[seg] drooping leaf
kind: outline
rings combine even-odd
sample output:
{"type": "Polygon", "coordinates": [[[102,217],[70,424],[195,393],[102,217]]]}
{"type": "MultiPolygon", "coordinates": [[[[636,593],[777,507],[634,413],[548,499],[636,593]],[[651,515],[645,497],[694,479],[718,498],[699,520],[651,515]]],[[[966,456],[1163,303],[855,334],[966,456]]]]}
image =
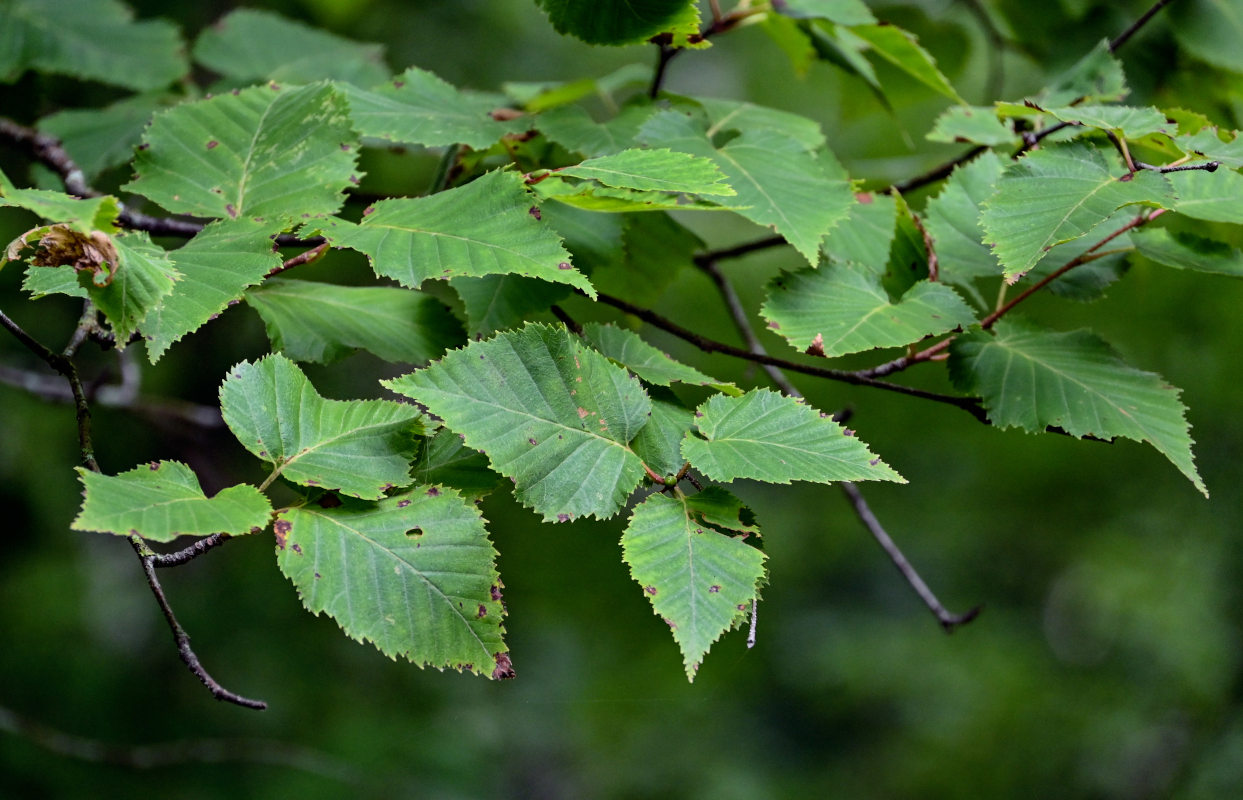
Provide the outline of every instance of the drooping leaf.
{"type": "Polygon", "coordinates": [[[453,669],[499,678],[514,676],[503,638],[500,580],[495,567],[495,554],[479,511],[451,489],[421,485],[375,503],[348,499],[333,507],[309,505],[281,511],[275,524],[278,566],[295,586],[305,607],[315,615],[323,612],[334,618],[350,638],[370,643],[391,658],[401,656],[418,665],[453,669]]]}
{"type": "Polygon", "coordinates": [[[992,107],[958,105],[950,107],[938,117],[931,132],[925,137],[930,141],[952,143],[958,142],[990,146],[1005,145],[1016,141],[1017,135],[1008,125],[1000,120],[992,107]]]}
{"type": "Polygon", "coordinates": [[[904,345],[975,322],[975,314],[954,290],[942,284],[922,280],[903,294],[899,302],[893,303],[874,275],[843,265],[831,265],[817,269],[806,269],[794,274],[782,274],[771,283],[761,313],[773,328],[797,349],[829,357],[879,348],[904,345]]]}
{"type": "Polygon", "coordinates": [[[915,213],[900,194],[895,194],[896,215],[894,235],[880,284],[894,303],[918,283],[930,277],[929,252],[924,232],[916,222],[915,213]]]}
{"type": "Polygon", "coordinates": [[[568,286],[511,274],[453,278],[450,282],[463,302],[468,323],[467,332],[472,338],[485,335],[497,330],[518,326],[530,315],[539,311],[545,311],[552,305],[564,299],[572,292],[568,286]]]}
{"type": "Polygon", "coordinates": [[[58,112],[40,120],[38,126],[40,131],[57,137],[89,180],[106,170],[129,162],[133,157],[135,147],[140,143],[143,130],[154,113],[172,102],[172,96],[166,93],[153,92],[126,98],[105,107],[96,109],[71,109],[58,112]]]}
{"type": "Polygon", "coordinates": [[[1005,271],[1006,278],[1011,281],[1034,266],[1050,248],[1088,234],[1121,207],[1135,203],[1169,207],[1174,201],[1173,190],[1165,176],[1151,171],[1141,171],[1128,177],[1124,168],[1109,162],[1099,150],[1081,145],[1048,146],[1029,153],[1007,169],[998,182],[997,191],[984,206],[981,224],[1005,271]]]}
{"type": "Polygon", "coordinates": [[[1137,139],[1153,133],[1159,133],[1173,136],[1176,127],[1169,124],[1164,114],[1156,108],[1150,107],[1145,108],[1113,105],[1077,105],[1058,108],[1046,108],[1046,112],[1061,121],[1075,123],[1104,130],[1120,132],[1126,139],[1137,139]]]}
{"type": "Polygon", "coordinates": [[[932,238],[939,261],[939,273],[942,281],[967,286],[975,278],[999,275],[1002,270],[995,254],[983,243],[984,233],[980,225],[981,206],[994,192],[1004,167],[1001,159],[994,151],[986,151],[967,164],[956,168],[938,195],[928,202],[925,212],[924,224],[932,238]]]}
{"type": "Polygon", "coordinates": [[[279,278],[246,292],[246,301],[263,318],[273,349],[296,361],[329,362],[343,357],[359,349],[368,351],[387,361],[423,365],[466,340],[462,327],[441,302],[430,296],[416,291],[391,287],[361,287],[279,278]]]}
{"type": "Polygon", "coordinates": [[[1173,232],[1162,228],[1138,230],[1130,233],[1139,253],[1152,260],[1169,267],[1239,277],[1243,277],[1243,251],[1226,243],[1209,239],[1185,232],[1173,232]]]}
{"type": "Polygon", "coordinates": [[[641,138],[652,146],[665,147],[711,159],[716,162],[737,194],[733,196],[716,198],[718,203],[761,225],[771,226],[797,249],[813,265],[818,259],[819,245],[825,234],[848,214],[855,201],[847,181],[829,179],[816,159],[796,140],[775,132],[747,130],[720,148],[714,147],[706,130],[682,113],[667,110],[654,116],[641,128],[641,138]]]}
{"type": "Polygon", "coordinates": [[[142,320],[141,329],[147,340],[148,357],[153,364],[178,340],[202,326],[242,296],[245,289],[262,281],[264,276],[281,265],[281,258],[274,252],[272,239],[280,230],[282,223],[262,222],[246,219],[216,221],[210,224],[183,246],[169,254],[181,275],[170,294],[142,320]]]}
{"type": "Polygon", "coordinates": [[[272,465],[282,477],[302,485],[332,490],[363,499],[377,499],[387,490],[411,484],[410,463],[417,451],[416,435],[421,432],[418,409],[406,404],[381,400],[334,401],[321,397],[295,363],[276,353],[254,363],[242,362],[231,369],[220,390],[221,411],[227,425],[247,450],[272,465]]]}
{"type": "Polygon", "coordinates": [[[806,25],[793,18],[779,14],[766,14],[760,24],[761,29],[786,55],[795,74],[804,79],[816,59],[817,54],[806,25]]]}
{"type": "Polygon", "coordinates": [[[266,497],[252,486],[245,484],[228,487],[209,499],[205,495],[196,476],[185,464],[174,461],[160,461],[141,466],[114,476],[108,476],[80,467],[78,472],[83,484],[85,497],[81,511],[72,524],[74,530],[139,536],[150,541],[169,542],[181,536],[202,536],[224,532],[235,537],[265,528],[272,510],[266,497]]]}
{"type": "Polygon", "coordinates": [[[188,67],[177,27],[165,20],[134,21],[130,9],[116,0],[7,0],[0,4],[0,82],[13,83],[28,69],[98,81],[139,91],[166,86],[184,75],[188,67]]]}
{"type": "Polygon", "coordinates": [[[669,389],[657,386],[647,390],[652,404],[651,416],[635,438],[630,443],[633,450],[656,474],[667,477],[676,475],[684,464],[680,448],[681,442],[693,427],[693,410],[685,407],[669,389]]]}
{"type": "Polygon", "coordinates": [[[591,44],[620,45],[641,43],[660,33],[674,33],[683,39],[698,34],[698,11],[692,0],[597,0],[591,3],[582,3],[575,0],[535,0],[548,15],[555,29],[562,34],[571,35],[591,44]]]}
{"type": "Polygon", "coordinates": [[[492,113],[506,106],[507,100],[500,95],[459,90],[427,70],[411,67],[390,82],[371,90],[348,86],[341,87],[349,103],[350,116],[361,135],[394,142],[439,147],[462,144],[475,149],[486,149],[507,134],[525,131],[531,122],[523,118],[499,118],[492,113]]]}
{"type": "Polygon", "coordinates": [[[783,15],[795,18],[822,18],[837,24],[847,26],[874,24],[876,19],[868,7],[860,0],[773,0],[773,10],[783,15]]]}
{"type": "Polygon", "coordinates": [[[611,155],[589,159],[579,164],[561,168],[556,171],[558,175],[594,180],[611,187],[706,195],[732,195],[736,192],[723,182],[724,176],[716,165],[710,160],[684,153],[661,149],[628,149],[611,155]]]}
{"type": "Polygon", "coordinates": [[[466,447],[460,435],[442,427],[436,434],[426,439],[415,464],[414,471],[416,482],[449,486],[459,491],[465,499],[479,498],[491,493],[504,478],[489,468],[487,458],[481,452],[466,447]]]}
{"type": "Polygon", "coordinates": [[[618,510],[643,476],[643,465],[628,444],[646,423],[651,404],[637,380],[603,356],[581,344],[563,328],[531,323],[522,329],[506,331],[487,341],[475,342],[416,372],[383,383],[386,387],[412,398],[443,419],[447,427],[461,434],[469,447],[485,452],[494,470],[514,480],[516,497],[548,520],[564,521],[584,514],[605,518],[618,510]]]}
{"type": "Polygon", "coordinates": [[[104,315],[113,330],[117,348],[122,350],[150,313],[161,305],[174,289],[174,284],[182,278],[166,251],[152,243],[146,232],[133,232],[113,237],[119,259],[113,278],[110,282],[102,286],[83,273],[79,273],[79,283],[85,287],[91,299],[104,315]]]}
{"type": "Polygon", "coordinates": [[[1175,36],[1184,49],[1205,62],[1239,73],[1243,73],[1243,54],[1237,44],[1243,40],[1243,10],[1234,0],[1190,0],[1171,11],[1172,25],[1175,36]]]}
{"type": "Polygon", "coordinates": [[[327,83],[287,89],[271,84],[181,105],[157,114],[147,130],[135,163],[135,178],[123,188],[145,196],[172,212],[222,218],[300,216],[334,213],[342,205],[344,190],[355,176],[356,141],[341,96],[327,83]]]}
{"type": "Polygon", "coordinates": [[[386,80],[390,74],[383,61],[383,46],[357,43],[268,11],[253,9],[235,9],[201,33],[192,49],[195,61],[230,79],[250,82],[270,80],[293,83],[310,83],[326,79],[335,79],[363,86],[371,86],[386,80]]]}
{"type": "Polygon", "coordinates": [[[682,443],[682,454],[694,467],[713,480],[724,481],[747,478],[774,483],[788,483],[793,480],[820,482],[870,480],[905,481],[852,434],[827,415],[798,400],[764,389],[757,389],[735,399],[719,394],[711,397],[697,409],[695,423],[701,436],[688,436],[682,443]]]}
{"type": "Polygon", "coordinates": [[[741,395],[742,391],[731,383],[720,382],[693,368],[676,361],[666,354],[644,341],[637,333],[611,325],[589,323],[583,327],[582,335],[595,349],[624,366],[648,383],[667,387],[675,382],[705,386],[733,396],[741,395]]]}
{"type": "Polygon", "coordinates": [[[377,274],[394,279],[411,288],[418,288],[424,280],[511,273],[574,286],[594,297],[594,291],[585,276],[573,268],[556,232],[531,213],[535,207],[520,177],[512,172],[499,170],[488,173],[468,184],[427,197],[382,200],[357,224],[334,218],[326,220],[318,229],[334,246],[350,248],[366,254],[377,274]]]}
{"type": "MultiPolygon", "coordinates": [[[[739,625],[755,600],[764,577],[764,554],[727,530],[721,530],[707,522],[696,501],[697,495],[691,497],[654,494],[637,506],[622,538],[623,557],[657,614],[667,622],[682,653],[687,676],[692,682],[706,652],[723,633],[739,625]]],[[[714,494],[725,492],[714,487],[714,494]]]]}
{"type": "Polygon", "coordinates": [[[1178,390],[1168,385],[1158,374],[1140,371],[1126,364],[1108,344],[1087,330],[1062,333],[1039,329],[1031,324],[1007,320],[995,326],[993,334],[977,330],[956,338],[951,348],[950,374],[957,388],[982,395],[991,423],[1038,433],[1053,425],[1074,436],[1121,437],[1149,443],[1168,458],[1202,493],[1208,493],[1194,466],[1189,432],[1178,390]]]}
{"type": "Polygon", "coordinates": [[[967,104],[940,71],[930,53],[921,46],[914,35],[893,24],[853,25],[851,32],[869,43],[876,54],[935,91],[961,104],[967,104]]]}
{"type": "Polygon", "coordinates": [[[697,210],[718,211],[725,210],[724,206],[716,204],[720,197],[708,200],[686,195],[668,193],[663,191],[613,188],[596,184],[565,180],[557,175],[540,181],[531,188],[540,199],[551,199],[579,209],[608,213],[647,212],[666,210],[697,210]]]}
{"type": "Polygon", "coordinates": [[[1177,194],[1177,200],[1173,206],[1176,211],[1186,216],[1204,221],[1243,224],[1243,174],[1232,170],[1219,169],[1213,173],[1197,170],[1170,173],[1168,176],[1177,194]]]}

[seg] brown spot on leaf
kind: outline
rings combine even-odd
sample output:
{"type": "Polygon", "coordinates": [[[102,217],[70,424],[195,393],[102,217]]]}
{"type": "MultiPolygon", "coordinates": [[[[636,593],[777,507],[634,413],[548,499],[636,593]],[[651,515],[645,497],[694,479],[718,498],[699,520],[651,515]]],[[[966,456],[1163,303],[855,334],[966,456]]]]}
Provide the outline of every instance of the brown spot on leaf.
{"type": "Polygon", "coordinates": [[[398,88],[398,89],[402,88],[405,84],[405,82],[403,81],[393,81],[393,84],[394,88],[398,88]]]}
{"type": "Polygon", "coordinates": [[[405,499],[398,502],[397,505],[398,508],[404,508],[410,505],[411,501],[409,499],[405,499]]]}
{"type": "Polygon", "coordinates": [[[235,219],[239,216],[235,206],[232,204],[226,204],[225,209],[229,216],[235,219]]]}
{"type": "Polygon", "coordinates": [[[649,585],[644,587],[644,591],[651,596],[655,596],[658,592],[657,587],[649,585]]]}
{"type": "Polygon", "coordinates": [[[149,469],[152,471],[158,471],[161,465],[157,462],[153,461],[149,465],[149,469]]]}
{"type": "Polygon", "coordinates": [[[570,515],[563,513],[558,513],[557,518],[558,522],[566,522],[570,521],[570,515]]]}
{"type": "Polygon", "coordinates": [[[878,458],[874,458],[869,461],[870,466],[876,466],[880,463],[880,459],[878,458]]]}
{"type": "Polygon", "coordinates": [[[350,145],[346,143],[341,143],[339,148],[343,151],[348,152],[352,149],[350,145]]]}
{"type": "Polygon", "coordinates": [[[577,409],[577,413],[580,419],[586,418],[590,413],[584,408],[580,407],[577,409]]]}
{"type": "Polygon", "coordinates": [[[440,495],[440,490],[436,487],[432,486],[434,487],[430,487],[426,493],[426,495],[431,497],[435,497],[440,495]]]}
{"type": "Polygon", "coordinates": [[[542,219],[542,214],[540,209],[536,206],[529,207],[529,214],[537,220],[542,219]]]}
{"type": "Polygon", "coordinates": [[[219,145],[219,142],[216,140],[210,140],[205,147],[209,150],[213,149],[219,145]]]}
{"type": "Polygon", "coordinates": [[[363,210],[363,216],[367,216],[374,212],[375,210],[373,206],[369,206],[363,210]]]}
{"type": "Polygon", "coordinates": [[[494,585],[490,587],[491,600],[500,602],[502,598],[501,586],[494,585]]]}
{"type": "Polygon", "coordinates": [[[299,555],[302,555],[302,549],[299,544],[295,543],[292,546],[292,550],[299,555]]]}
{"type": "Polygon", "coordinates": [[[274,533],[278,549],[285,550],[286,541],[288,534],[291,529],[292,525],[288,520],[282,519],[277,519],[273,526],[274,533]]]}
{"type": "Polygon", "coordinates": [[[480,604],[478,607],[477,618],[482,618],[486,617],[487,613],[486,605],[480,604]]]}
{"type": "Polygon", "coordinates": [[[537,445],[537,440],[533,438],[529,438],[527,442],[531,445],[537,445]]]}
{"type": "Polygon", "coordinates": [[[805,352],[810,355],[822,357],[825,357],[824,342],[822,335],[818,332],[805,352]]]}
{"type": "Polygon", "coordinates": [[[558,269],[563,270],[568,270],[572,269],[572,265],[567,262],[560,262],[558,265],[558,269]]]}
{"type": "Polygon", "coordinates": [[[721,587],[718,585],[711,585],[709,588],[709,593],[719,593],[721,587]]]}
{"type": "Polygon", "coordinates": [[[511,660],[507,653],[496,653],[494,657],[496,664],[491,677],[495,680],[513,679],[516,675],[511,660]]]}

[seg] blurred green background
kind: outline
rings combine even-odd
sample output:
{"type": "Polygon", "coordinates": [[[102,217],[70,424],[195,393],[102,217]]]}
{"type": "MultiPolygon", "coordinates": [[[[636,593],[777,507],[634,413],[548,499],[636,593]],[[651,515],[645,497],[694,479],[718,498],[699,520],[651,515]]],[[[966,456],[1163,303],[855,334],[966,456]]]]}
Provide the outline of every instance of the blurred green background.
{"type": "MultiPolygon", "coordinates": [[[[207,669],[229,688],[271,703],[261,714],[215,702],[183,667],[126,542],[68,530],[80,502],[72,411],[0,385],[0,636],[0,723],[16,714],[71,735],[173,763],[137,769],[56,755],[29,737],[0,732],[0,798],[220,797],[843,798],[1225,798],[1243,791],[1243,684],[1240,667],[1243,506],[1237,365],[1243,353],[1243,284],[1140,263],[1098,303],[1082,306],[1050,298],[1031,303],[1030,314],[1059,329],[1092,327],[1137,365],[1182,388],[1209,502],[1152,449],[1126,441],[1111,446],[989,429],[957,410],[861,388],[795,380],[820,409],[854,408],[852,427],[911,483],[862,487],[879,518],[950,609],[986,604],[979,620],[947,637],[918,602],[833,487],[737,485],[763,524],[771,581],[760,608],[759,645],[748,652],[741,631],[722,638],[688,686],[675,645],[620,561],[621,521],[546,526],[503,493],[484,502],[506,586],[508,640],[519,679],[500,683],[396,663],[344,637],[331,619],[310,617],[277,569],[268,536],[245,537],[161,577],[207,669]]],[[[626,63],[654,63],[650,48],[598,49],[558,37],[531,1],[288,0],[255,4],[359,40],[384,42],[390,67],[421,66],[460,86],[494,90],[507,80],[544,81],[602,75],[626,63]]],[[[760,27],[748,27],[673,62],[667,86],[675,92],[752,100],[817,118],[849,172],[878,186],[932,166],[960,149],[922,141],[945,100],[890,70],[892,116],[860,82],[820,64],[801,79],[760,27]]],[[[980,8],[1014,41],[1003,50],[1005,97],[1019,97],[1137,18],[1150,2],[929,2],[873,5],[879,16],[915,31],[967,99],[982,103],[996,61],[980,8]]],[[[1196,14],[1196,2],[1178,0],[1121,52],[1136,103],[1193,108],[1234,129],[1243,107],[1239,76],[1211,69],[1175,43],[1169,16],[1196,14]]],[[[209,489],[262,475],[225,431],[201,431],[103,407],[96,409],[97,451],[108,474],[156,457],[189,460],[209,489]]],[[[259,320],[239,307],[143,372],[143,391],[210,404],[227,367],[268,349],[259,320]]],[[[101,86],[30,76],[0,91],[0,112],[28,122],[65,104],[104,104],[114,97],[101,86]]],[[[686,269],[656,308],[719,339],[737,340],[707,278],[686,269]]],[[[77,317],[73,302],[23,300],[18,270],[0,273],[4,311],[49,343],[63,342],[77,317]]],[[[418,193],[435,154],[377,152],[368,157],[366,190],[418,193]]],[[[338,368],[307,370],[326,396],[377,395],[376,376],[391,368],[357,355],[338,368]]],[[[753,310],[767,278],[799,257],[775,250],[723,265],[753,310]]],[[[190,36],[234,6],[141,1],[138,15],[174,17],[190,36]]],[[[763,373],[653,334],[652,341],[722,378],[761,384],[763,373]]],[[[714,247],[763,235],[739,219],[685,218],[714,247]]],[[[362,281],[365,266],[343,254],[316,265],[313,277],[362,281]]],[[[0,364],[36,369],[31,357],[10,337],[0,337],[0,364]]],[[[903,379],[944,387],[934,367],[903,379]]],[[[582,304],[571,308],[581,318],[610,315],[582,304]]],[[[4,242],[22,228],[6,216],[4,242]]]]}

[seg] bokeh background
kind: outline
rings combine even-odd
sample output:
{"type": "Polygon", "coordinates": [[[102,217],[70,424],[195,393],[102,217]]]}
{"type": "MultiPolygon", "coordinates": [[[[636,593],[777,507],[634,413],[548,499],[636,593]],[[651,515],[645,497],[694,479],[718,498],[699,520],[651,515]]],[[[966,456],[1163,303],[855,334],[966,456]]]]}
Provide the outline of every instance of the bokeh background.
{"type": "MultiPolygon", "coordinates": [[[[882,522],[951,610],[984,603],[980,619],[947,637],[893,569],[834,487],[737,485],[762,522],[771,580],[760,608],[759,645],[749,652],[739,631],[715,645],[693,685],[686,684],[677,648],[620,561],[621,521],[545,526],[503,492],[484,502],[506,586],[508,639],[519,679],[503,683],[400,664],[345,638],[330,619],[309,617],[277,568],[268,536],[245,537],[161,577],[206,667],[228,687],[271,703],[261,714],[215,702],[183,667],[126,542],[68,530],[80,502],[72,411],[4,385],[0,392],[0,728],[35,722],[73,738],[0,732],[0,797],[332,798],[336,797],[729,798],[1224,798],[1243,790],[1243,699],[1240,592],[1243,575],[1239,362],[1243,354],[1243,283],[1140,264],[1092,305],[1041,298],[1027,312],[1057,329],[1092,327],[1132,362],[1182,388],[1209,501],[1152,449],[1130,442],[1106,445],[989,429],[958,410],[855,387],[794,380],[820,409],[853,408],[852,427],[911,483],[862,487],[882,522]],[[112,758],[152,760],[146,770],[106,763],[112,758]]],[[[650,48],[598,49],[558,37],[530,0],[288,0],[255,4],[359,40],[385,43],[390,67],[421,66],[458,85],[493,90],[506,81],[561,81],[655,61],[650,48]]],[[[959,149],[922,141],[945,99],[882,67],[894,110],[889,114],[860,82],[821,64],[802,77],[758,26],[734,32],[672,63],[667,86],[674,92],[752,100],[817,118],[849,172],[880,186],[940,162],[959,149]]],[[[915,31],[968,100],[983,102],[998,55],[980,13],[1010,39],[1000,53],[1006,98],[1018,98],[1138,17],[1149,2],[1030,1],[873,3],[878,15],[915,31]]],[[[1243,115],[1242,78],[1209,67],[1176,41],[1170,22],[1199,13],[1196,0],[1177,0],[1121,52],[1136,103],[1193,108],[1234,129],[1243,115]]],[[[97,450],[106,473],[157,457],[189,460],[209,487],[263,476],[225,431],[203,431],[123,410],[97,408],[97,450]]],[[[268,349],[260,321],[241,306],[143,371],[143,392],[210,404],[227,367],[268,349]]],[[[27,122],[67,105],[104,105],[116,96],[103,86],[30,75],[0,90],[0,112],[27,122]]],[[[707,278],[688,268],[655,307],[717,339],[737,340],[707,278]]],[[[16,269],[0,274],[2,307],[35,335],[60,343],[77,320],[74,303],[24,301],[16,269]]],[[[435,154],[381,151],[368,154],[366,191],[416,193],[425,185],[435,154]]],[[[333,368],[307,370],[328,397],[372,396],[385,366],[358,355],[333,368]]],[[[799,257],[774,250],[723,265],[753,310],[767,278],[799,257]]],[[[171,4],[140,0],[138,15],[173,17],[191,36],[234,6],[224,2],[171,4]]],[[[724,379],[762,384],[763,373],[652,333],[653,342],[724,379]]],[[[753,239],[764,231],[709,215],[683,220],[715,246],[753,239]]],[[[303,276],[362,282],[366,266],[341,253],[303,276]]],[[[0,364],[37,367],[11,337],[0,337],[0,364]]],[[[935,367],[903,378],[927,386],[945,386],[935,367]]],[[[4,218],[4,242],[23,220],[4,218]]],[[[615,316],[575,305],[581,318],[615,316]]]]}

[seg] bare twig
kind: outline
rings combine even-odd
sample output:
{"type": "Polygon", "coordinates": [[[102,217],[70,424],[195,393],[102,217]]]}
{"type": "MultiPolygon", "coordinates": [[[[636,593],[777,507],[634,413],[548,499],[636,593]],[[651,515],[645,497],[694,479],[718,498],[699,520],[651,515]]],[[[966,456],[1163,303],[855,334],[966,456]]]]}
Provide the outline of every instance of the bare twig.
{"type": "Polygon", "coordinates": [[[89,762],[139,769],[150,769],[179,766],[184,764],[253,763],[290,768],[348,783],[360,783],[362,778],[355,769],[325,753],[289,743],[265,739],[199,739],[138,746],[118,745],[68,733],[23,716],[9,709],[0,707],[0,730],[19,736],[35,745],[58,755],[89,762]]]}
{"type": "MultiPolygon", "coordinates": [[[[752,328],[745,309],[732,285],[713,261],[700,264],[701,269],[709,275],[717,286],[718,290],[726,304],[736,328],[744,340],[749,351],[755,356],[767,356],[768,354],[752,328]]],[[[771,364],[762,364],[761,366],[777,386],[788,395],[796,397],[802,396],[779,368],[771,364]]]]}
{"type": "Polygon", "coordinates": [[[936,618],[946,632],[951,633],[958,627],[976,618],[983,606],[977,606],[962,614],[954,614],[946,610],[878,521],[855,484],[847,481],[837,484],[850,502],[856,514],[883,549],[906,581],[936,618]]]}
{"type": "Polygon", "coordinates": [[[1141,29],[1165,6],[1173,0],[1158,0],[1155,4],[1151,7],[1130,26],[1111,41],[1108,47],[1110,53],[1116,52],[1120,48],[1141,29]]]}
{"type": "MultiPolygon", "coordinates": [[[[213,679],[202,666],[190,645],[188,635],[177,621],[164,593],[155,571],[156,554],[135,534],[127,537],[139,558],[147,577],[147,582],[171,629],[181,658],[217,699],[256,709],[266,709],[266,703],[243,697],[226,689],[213,679]]],[[[82,464],[95,473],[101,471],[93,452],[90,407],[77,370],[70,358],[52,351],[29,335],[0,310],[0,325],[10,331],[19,341],[67,380],[75,407],[82,464]]]]}
{"type": "Polygon", "coordinates": [[[163,613],[173,635],[181,659],[216,699],[252,709],[263,710],[267,708],[266,702],[244,697],[225,688],[207,673],[191,646],[189,636],[178,621],[164,593],[156,572],[155,555],[140,537],[132,535],[127,538],[139,558],[147,578],[149,587],[163,613]]]}

